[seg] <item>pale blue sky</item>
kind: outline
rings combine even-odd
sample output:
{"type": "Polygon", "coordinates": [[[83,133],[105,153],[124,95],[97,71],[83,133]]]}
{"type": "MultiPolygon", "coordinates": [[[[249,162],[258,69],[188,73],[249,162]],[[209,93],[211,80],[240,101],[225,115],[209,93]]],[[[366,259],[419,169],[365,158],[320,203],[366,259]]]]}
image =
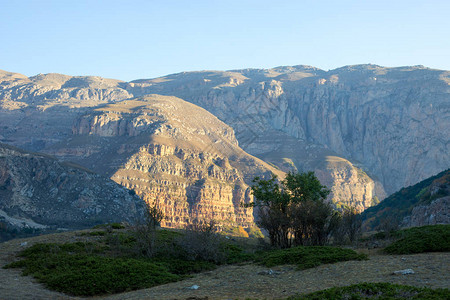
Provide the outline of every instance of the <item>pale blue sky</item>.
{"type": "Polygon", "coordinates": [[[204,70],[221,70],[245,68],[268,68],[283,65],[312,65],[326,70],[352,64],[371,63],[387,66],[421,65],[441,69],[450,70],[450,0],[418,0],[298,1],[211,1],[180,0],[142,1],[106,1],[86,0],[22,1],[0,0],[0,69],[31,75],[54,72],[72,75],[94,75],[125,80],[155,77],[183,71],[204,70]]]}

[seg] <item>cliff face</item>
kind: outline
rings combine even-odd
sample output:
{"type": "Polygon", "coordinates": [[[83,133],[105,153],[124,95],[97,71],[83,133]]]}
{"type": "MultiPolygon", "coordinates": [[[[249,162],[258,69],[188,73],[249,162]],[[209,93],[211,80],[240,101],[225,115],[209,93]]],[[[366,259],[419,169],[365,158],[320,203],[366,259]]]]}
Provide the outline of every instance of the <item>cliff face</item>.
{"type": "Polygon", "coordinates": [[[421,67],[385,68],[372,65],[358,65],[345,67],[327,72],[306,66],[283,67],[266,70],[238,70],[230,72],[201,72],[176,74],[153,80],[136,80],[127,89],[135,95],[152,92],[175,95],[209,110],[235,129],[241,146],[250,153],[262,157],[268,152],[276,152],[281,146],[277,143],[267,143],[274,130],[304,142],[305,147],[299,148],[299,152],[308,151],[308,146],[314,144],[330,150],[354,163],[360,162],[365,171],[379,179],[388,193],[417,182],[450,166],[448,142],[450,138],[450,116],[449,109],[450,87],[450,73],[421,67]]]}
{"type": "Polygon", "coordinates": [[[26,152],[0,143],[0,221],[14,227],[49,228],[55,228],[62,227],[71,229],[87,227],[102,223],[127,221],[133,222],[142,217],[144,209],[144,202],[136,196],[131,196],[128,190],[108,179],[74,165],[60,162],[54,158],[45,155],[26,152]]]}
{"type": "Polygon", "coordinates": [[[79,117],[74,124],[72,130],[74,135],[71,141],[53,146],[54,153],[61,157],[82,163],[93,169],[108,173],[114,181],[135,191],[149,203],[163,210],[167,218],[162,222],[162,226],[181,227],[191,222],[213,219],[224,225],[239,225],[249,229],[254,226],[253,210],[249,208],[242,208],[240,204],[252,201],[249,185],[255,176],[267,176],[272,172],[284,174],[260,160],[249,155],[239,148],[232,129],[205,110],[178,98],[155,95],[151,95],[142,98],[129,100],[95,109],[79,117]]]}

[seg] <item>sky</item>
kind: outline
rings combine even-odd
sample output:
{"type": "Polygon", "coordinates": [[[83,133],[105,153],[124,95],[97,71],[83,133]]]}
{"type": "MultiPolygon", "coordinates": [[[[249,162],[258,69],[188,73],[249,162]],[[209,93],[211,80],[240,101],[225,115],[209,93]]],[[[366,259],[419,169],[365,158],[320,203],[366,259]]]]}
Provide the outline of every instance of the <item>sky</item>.
{"type": "Polygon", "coordinates": [[[208,70],[224,70],[248,68],[269,68],[285,65],[309,65],[327,70],[349,65],[370,63],[390,67],[410,65],[422,65],[432,68],[450,70],[450,0],[368,0],[298,1],[208,0],[115,1],[85,0],[23,1],[0,0],[0,69],[32,76],[41,73],[61,73],[71,75],[93,75],[129,81],[142,78],[152,78],[185,71],[208,70]]]}

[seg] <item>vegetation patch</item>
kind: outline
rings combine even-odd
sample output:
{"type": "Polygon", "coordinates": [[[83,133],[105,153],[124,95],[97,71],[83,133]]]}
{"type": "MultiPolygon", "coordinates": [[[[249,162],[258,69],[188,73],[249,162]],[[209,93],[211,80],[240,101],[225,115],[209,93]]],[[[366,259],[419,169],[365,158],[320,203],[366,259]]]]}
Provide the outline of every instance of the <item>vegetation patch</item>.
{"type": "Polygon", "coordinates": [[[450,298],[450,291],[447,289],[440,289],[420,288],[411,286],[386,283],[362,283],[343,287],[336,287],[304,295],[287,298],[291,300],[297,300],[328,299],[332,300],[345,299],[424,299],[442,300],[450,298]]]}
{"type": "Polygon", "coordinates": [[[256,260],[266,266],[270,267],[278,265],[291,264],[297,265],[298,269],[304,269],[316,267],[323,264],[336,263],[336,262],[354,260],[364,260],[368,259],[366,254],[359,254],[350,249],[326,246],[301,246],[297,247],[287,249],[274,250],[257,254],[256,260]]]}
{"type": "Polygon", "coordinates": [[[392,237],[400,238],[384,249],[386,253],[393,254],[408,254],[428,252],[441,252],[450,251],[450,225],[431,225],[429,226],[415,227],[394,232],[392,237]]]}
{"type": "MultiPolygon", "coordinates": [[[[32,275],[49,288],[58,291],[77,296],[89,296],[116,293],[145,288],[184,279],[192,273],[208,270],[215,268],[215,264],[205,261],[179,259],[161,255],[150,258],[137,255],[131,256],[132,251],[121,251],[122,256],[117,257],[117,252],[111,251],[111,246],[107,244],[78,242],[65,244],[37,244],[21,252],[22,260],[9,264],[4,268],[23,268],[23,275],[32,275]]],[[[129,243],[122,238],[124,243],[129,243]]]]}

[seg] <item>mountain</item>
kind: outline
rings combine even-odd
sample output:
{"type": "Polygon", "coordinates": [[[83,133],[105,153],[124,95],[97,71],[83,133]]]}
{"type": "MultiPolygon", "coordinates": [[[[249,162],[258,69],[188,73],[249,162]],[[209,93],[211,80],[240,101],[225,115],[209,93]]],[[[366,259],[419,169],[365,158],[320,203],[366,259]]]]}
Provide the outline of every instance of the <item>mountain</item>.
{"type": "Polygon", "coordinates": [[[450,223],[450,169],[424,180],[412,186],[406,187],[391,195],[377,205],[368,209],[362,213],[363,219],[363,226],[368,230],[380,230],[387,226],[393,228],[397,226],[408,227],[450,223]]]}
{"type": "MultiPolygon", "coordinates": [[[[29,77],[14,73],[0,71],[0,140],[30,150],[51,153],[63,157],[80,157],[77,162],[90,168],[96,162],[90,162],[95,147],[77,146],[62,152],[53,147],[72,139],[84,140],[72,129],[82,115],[89,114],[98,106],[156,93],[180,98],[204,108],[231,127],[242,150],[285,171],[294,170],[314,170],[322,182],[331,188],[330,200],[338,205],[355,205],[360,210],[366,209],[400,188],[410,185],[450,167],[448,143],[449,137],[449,92],[450,76],[448,71],[428,69],[422,66],[389,68],[372,65],[355,65],[327,71],[308,66],[281,67],[270,69],[250,69],[227,71],[184,72],[154,79],[144,79],[128,82],[91,76],[70,76],[59,74],[48,74],[29,77]]],[[[116,164],[93,167],[100,173],[113,176],[122,162],[119,158],[116,164]]],[[[85,134],[86,142],[93,134],[85,134]]]]}
{"type": "Polygon", "coordinates": [[[150,204],[159,206],[166,216],[161,225],[169,227],[178,227],[197,221],[214,219],[223,226],[241,226],[249,231],[255,226],[252,208],[243,208],[241,204],[251,202],[250,185],[255,176],[269,177],[271,172],[284,177],[283,172],[248,154],[239,148],[233,129],[202,108],[175,97],[155,95],[142,97],[102,106],[80,115],[73,124],[72,137],[66,141],[52,145],[47,151],[62,158],[88,166],[94,170],[105,174],[118,183],[134,191],[150,204]]]}
{"type": "Polygon", "coordinates": [[[28,152],[0,143],[0,221],[3,233],[13,230],[32,229],[52,229],[61,228],[74,229],[90,227],[97,224],[126,221],[134,222],[143,216],[144,202],[125,188],[110,180],[74,164],[61,162],[55,158],[48,155],[28,152]]]}
{"type": "MultiPolygon", "coordinates": [[[[450,135],[450,72],[430,69],[421,66],[392,68],[387,68],[374,65],[357,65],[344,67],[327,72],[313,67],[305,66],[281,67],[267,70],[249,69],[224,72],[212,71],[179,73],[155,79],[132,81],[127,90],[134,95],[154,93],[175,95],[206,109],[234,128],[241,147],[249,153],[278,164],[285,158],[291,159],[298,169],[314,169],[317,162],[323,162],[325,156],[336,156],[348,159],[354,166],[362,168],[373,179],[380,182],[387,193],[392,193],[404,186],[408,186],[450,167],[449,145],[450,135]],[[280,142],[293,137],[298,142],[288,145],[280,142]],[[324,149],[335,154],[316,154],[324,149]]],[[[379,198],[384,196],[375,189],[379,198]]]]}

